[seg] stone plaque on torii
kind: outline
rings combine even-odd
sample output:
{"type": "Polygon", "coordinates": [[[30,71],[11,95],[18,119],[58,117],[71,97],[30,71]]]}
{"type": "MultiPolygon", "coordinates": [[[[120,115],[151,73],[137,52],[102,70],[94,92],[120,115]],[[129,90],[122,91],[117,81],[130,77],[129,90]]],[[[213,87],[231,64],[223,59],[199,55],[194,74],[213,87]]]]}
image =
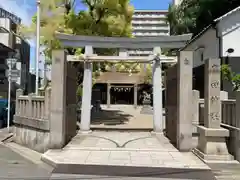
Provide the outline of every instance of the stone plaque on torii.
{"type": "Polygon", "coordinates": [[[61,43],[63,47],[73,47],[77,48],[81,47],[85,47],[85,53],[82,57],[76,58],[73,56],[68,56],[68,61],[83,61],[84,63],[83,93],[82,99],[82,103],[85,106],[82,106],[81,121],[80,132],[89,132],[90,130],[91,107],[92,79],[92,62],[102,62],[106,61],[111,62],[119,62],[148,63],[153,63],[153,116],[154,126],[153,128],[155,132],[163,132],[162,121],[162,74],[161,63],[165,62],[176,62],[175,58],[163,56],[161,56],[161,48],[167,48],[178,49],[184,47],[187,41],[191,39],[192,35],[190,34],[175,36],[144,37],[138,38],[110,37],[102,37],[80,36],[66,34],[60,33],[56,33],[56,37],[61,43]],[[128,49],[147,48],[151,48],[155,51],[149,56],[144,57],[128,56],[122,56],[124,55],[116,56],[97,56],[94,52],[94,48],[109,48],[128,49]]]}

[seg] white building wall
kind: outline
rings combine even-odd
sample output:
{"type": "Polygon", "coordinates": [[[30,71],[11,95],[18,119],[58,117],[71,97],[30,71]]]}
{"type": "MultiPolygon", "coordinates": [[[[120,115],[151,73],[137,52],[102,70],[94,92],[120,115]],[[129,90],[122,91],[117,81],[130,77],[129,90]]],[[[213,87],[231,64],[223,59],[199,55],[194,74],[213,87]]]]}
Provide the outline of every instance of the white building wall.
{"type": "MultiPolygon", "coordinates": [[[[0,42],[6,46],[12,48],[13,48],[13,42],[10,34],[6,32],[1,32],[2,31],[4,30],[0,30],[1,33],[0,34],[0,42]]],[[[11,29],[11,21],[9,19],[5,18],[0,18],[0,27],[2,27],[8,30],[9,32],[11,29]]]]}
{"type": "Polygon", "coordinates": [[[224,57],[228,56],[227,50],[230,48],[234,49],[234,52],[229,56],[234,57],[240,57],[240,11],[235,11],[237,12],[233,12],[231,15],[227,16],[220,21],[217,26],[218,30],[218,35],[222,37],[222,43],[221,56],[224,57]]]}
{"type": "Polygon", "coordinates": [[[201,65],[204,64],[204,60],[208,59],[209,58],[218,58],[219,56],[219,40],[216,35],[216,30],[214,29],[208,29],[205,33],[196,40],[191,43],[186,49],[186,50],[189,49],[194,50],[194,52],[193,57],[194,55],[193,67],[196,67],[201,65]]]}
{"type": "Polygon", "coordinates": [[[179,5],[182,1],[183,0],[173,0],[173,4],[175,5],[179,5]]]}

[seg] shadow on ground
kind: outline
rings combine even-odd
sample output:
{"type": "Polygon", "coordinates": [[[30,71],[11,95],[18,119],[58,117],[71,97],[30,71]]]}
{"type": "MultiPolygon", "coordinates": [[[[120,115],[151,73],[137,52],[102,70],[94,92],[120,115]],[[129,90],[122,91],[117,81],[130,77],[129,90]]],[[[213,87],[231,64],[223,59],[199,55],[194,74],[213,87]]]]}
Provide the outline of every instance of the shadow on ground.
{"type": "MultiPolygon", "coordinates": [[[[101,125],[99,124],[108,125],[113,125],[111,126],[117,125],[124,124],[128,123],[130,118],[133,117],[133,116],[122,111],[118,110],[99,110],[101,111],[97,112],[92,111],[91,114],[91,124],[94,125],[101,125]]],[[[80,112],[78,116],[81,117],[80,112]]],[[[78,118],[79,123],[80,122],[80,118],[78,118]]]]}

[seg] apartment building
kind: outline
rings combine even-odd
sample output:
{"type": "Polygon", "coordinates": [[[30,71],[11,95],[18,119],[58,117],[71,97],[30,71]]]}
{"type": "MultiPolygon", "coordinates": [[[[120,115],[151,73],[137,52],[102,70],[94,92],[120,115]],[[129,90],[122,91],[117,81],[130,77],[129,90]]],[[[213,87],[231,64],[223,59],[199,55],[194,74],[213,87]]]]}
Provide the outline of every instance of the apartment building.
{"type": "MultiPolygon", "coordinates": [[[[28,91],[29,86],[28,83],[29,72],[30,52],[30,45],[24,40],[16,34],[17,28],[17,26],[21,23],[21,19],[13,14],[1,8],[0,9],[0,41],[3,45],[9,49],[13,50],[15,52],[14,55],[17,60],[16,66],[14,67],[15,71],[20,73],[15,77],[13,77],[14,79],[14,83],[12,83],[12,90],[13,90],[12,94],[15,94],[15,90],[18,88],[21,88],[28,91]]],[[[7,97],[8,87],[8,68],[6,60],[9,56],[9,54],[7,50],[1,50],[0,53],[0,73],[0,96],[5,97],[7,97]]]]}
{"type": "MultiPolygon", "coordinates": [[[[135,10],[132,19],[133,36],[136,37],[149,37],[164,36],[168,36],[170,33],[170,29],[169,25],[166,20],[166,15],[168,11],[166,10],[135,10]]],[[[137,50],[129,50],[128,52],[130,56],[134,56],[138,55],[139,56],[145,56],[149,55],[152,51],[152,49],[139,49],[137,50]]]]}
{"type": "Polygon", "coordinates": [[[179,5],[182,1],[183,0],[173,0],[173,4],[175,5],[179,5]]]}

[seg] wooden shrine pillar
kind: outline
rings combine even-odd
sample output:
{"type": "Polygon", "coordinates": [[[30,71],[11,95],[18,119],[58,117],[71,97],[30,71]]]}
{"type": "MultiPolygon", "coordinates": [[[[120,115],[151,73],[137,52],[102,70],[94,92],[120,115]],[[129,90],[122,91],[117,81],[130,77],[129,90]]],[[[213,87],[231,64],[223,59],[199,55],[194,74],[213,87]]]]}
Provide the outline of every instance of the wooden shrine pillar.
{"type": "Polygon", "coordinates": [[[138,96],[138,88],[137,84],[134,84],[134,108],[137,108],[138,96]]]}
{"type": "Polygon", "coordinates": [[[111,89],[111,85],[109,82],[107,85],[107,107],[110,108],[111,100],[111,91],[110,93],[111,89]]]}

